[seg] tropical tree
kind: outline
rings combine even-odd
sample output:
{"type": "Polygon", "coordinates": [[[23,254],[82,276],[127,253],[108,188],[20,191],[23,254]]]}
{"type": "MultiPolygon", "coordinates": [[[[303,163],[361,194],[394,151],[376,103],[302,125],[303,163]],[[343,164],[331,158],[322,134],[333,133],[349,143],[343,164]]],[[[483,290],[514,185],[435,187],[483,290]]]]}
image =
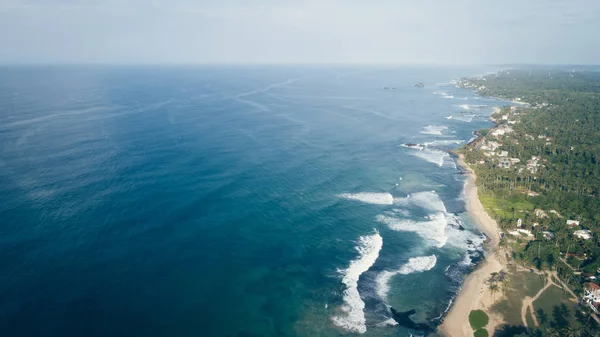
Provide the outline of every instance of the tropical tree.
{"type": "Polygon", "coordinates": [[[494,300],[495,294],[499,289],[498,285],[495,283],[490,283],[489,285],[489,289],[491,293],[492,299],[493,302],[494,300]]]}

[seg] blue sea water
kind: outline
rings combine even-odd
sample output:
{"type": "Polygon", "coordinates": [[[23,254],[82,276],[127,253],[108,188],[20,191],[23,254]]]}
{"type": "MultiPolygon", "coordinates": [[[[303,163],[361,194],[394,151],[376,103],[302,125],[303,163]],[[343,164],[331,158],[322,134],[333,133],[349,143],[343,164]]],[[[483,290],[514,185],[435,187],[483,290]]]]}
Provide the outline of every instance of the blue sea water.
{"type": "Polygon", "coordinates": [[[330,336],[362,334],[366,336],[407,336],[422,333],[394,324],[389,306],[400,312],[414,310],[413,321],[435,325],[445,313],[463,278],[478,257],[483,239],[464,210],[463,189],[464,177],[447,150],[469,141],[474,130],[487,126],[492,107],[501,103],[455,87],[450,80],[494,71],[490,68],[273,66],[173,67],[41,66],[0,67],[0,336],[330,336]],[[424,144],[418,149],[401,146],[407,143],[424,144]],[[425,88],[413,87],[423,81],[425,88]]]}

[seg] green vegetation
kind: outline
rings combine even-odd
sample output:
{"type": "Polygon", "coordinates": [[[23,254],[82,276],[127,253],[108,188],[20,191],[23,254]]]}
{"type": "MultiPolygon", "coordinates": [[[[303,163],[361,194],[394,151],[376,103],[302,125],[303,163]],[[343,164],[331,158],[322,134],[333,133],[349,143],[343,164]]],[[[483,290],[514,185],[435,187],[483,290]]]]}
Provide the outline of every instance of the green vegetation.
{"type": "MultiPolygon", "coordinates": [[[[537,68],[533,69],[513,69],[475,79],[462,79],[457,85],[475,90],[483,95],[530,103],[526,105],[507,106],[497,110],[491,117],[496,124],[492,129],[478,131],[478,139],[459,150],[476,173],[480,198],[486,210],[498,223],[503,234],[500,244],[508,249],[510,261],[514,267],[519,265],[529,269],[556,271],[560,280],[580,297],[587,282],[600,282],[600,218],[600,72],[537,68]]],[[[539,328],[532,328],[534,320],[528,311],[526,318],[530,331],[522,330],[521,301],[525,296],[534,296],[545,283],[534,273],[521,272],[511,275],[505,297],[493,307],[504,315],[508,324],[497,335],[569,336],[576,332],[576,336],[593,336],[599,332],[596,321],[590,318],[588,307],[575,305],[565,291],[555,286],[548,288],[534,303],[539,328]]]]}
{"type": "Polygon", "coordinates": [[[509,273],[508,280],[509,286],[503,299],[495,304],[492,308],[495,311],[501,314],[504,318],[505,322],[511,325],[522,325],[521,314],[522,301],[526,296],[533,297],[545,284],[543,276],[533,273],[525,272],[509,273]]]}
{"type": "Polygon", "coordinates": [[[477,329],[474,333],[474,337],[488,337],[489,335],[488,331],[484,329],[477,329]]]}
{"type": "MultiPolygon", "coordinates": [[[[563,290],[555,286],[551,286],[535,301],[533,303],[535,310],[536,316],[540,325],[556,326],[559,322],[553,314],[554,312],[554,308],[564,305],[571,311],[575,312],[577,309],[576,305],[568,300],[569,296],[565,294],[563,290]]],[[[574,317],[570,317],[569,325],[577,324],[574,317]]]]}
{"type": "Polygon", "coordinates": [[[487,314],[483,311],[481,310],[473,310],[469,315],[469,322],[474,331],[475,330],[476,330],[484,328],[488,323],[489,322],[489,318],[487,314]]]}

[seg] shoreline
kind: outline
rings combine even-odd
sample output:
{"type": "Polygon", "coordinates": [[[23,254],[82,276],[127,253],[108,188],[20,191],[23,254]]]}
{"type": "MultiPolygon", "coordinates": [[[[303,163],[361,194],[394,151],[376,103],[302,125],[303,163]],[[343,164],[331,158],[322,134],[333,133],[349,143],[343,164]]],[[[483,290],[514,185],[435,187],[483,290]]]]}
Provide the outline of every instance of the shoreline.
{"type": "Polygon", "coordinates": [[[470,337],[474,334],[467,318],[472,310],[482,309],[489,317],[489,322],[486,328],[491,336],[496,328],[504,322],[501,316],[490,312],[490,307],[495,303],[492,299],[492,295],[488,288],[487,282],[491,273],[500,271],[505,267],[498,255],[499,233],[497,223],[486,212],[478,197],[475,172],[465,163],[463,155],[459,154],[456,162],[468,172],[464,190],[467,212],[473,219],[480,230],[489,238],[489,242],[485,245],[485,258],[472,273],[468,274],[443,322],[438,328],[443,335],[450,337],[470,337]]]}

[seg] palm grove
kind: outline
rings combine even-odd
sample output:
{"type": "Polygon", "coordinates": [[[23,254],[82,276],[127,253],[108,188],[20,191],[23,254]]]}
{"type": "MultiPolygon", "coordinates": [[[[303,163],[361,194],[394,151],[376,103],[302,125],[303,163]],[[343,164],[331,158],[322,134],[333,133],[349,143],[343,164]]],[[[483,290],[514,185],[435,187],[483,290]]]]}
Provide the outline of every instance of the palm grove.
{"type": "MultiPolygon", "coordinates": [[[[600,265],[600,201],[598,197],[600,188],[600,72],[588,71],[575,71],[539,69],[514,69],[478,78],[461,79],[457,85],[476,90],[482,95],[529,103],[528,105],[506,106],[491,115],[496,124],[494,128],[478,131],[480,138],[459,150],[476,173],[481,199],[488,212],[497,220],[504,235],[500,245],[510,246],[515,261],[526,266],[556,270],[561,279],[579,294],[583,293],[584,284],[594,281],[600,265]]],[[[593,335],[595,328],[589,325],[578,334],[593,335]]],[[[538,332],[547,336],[556,327],[538,332]]]]}

